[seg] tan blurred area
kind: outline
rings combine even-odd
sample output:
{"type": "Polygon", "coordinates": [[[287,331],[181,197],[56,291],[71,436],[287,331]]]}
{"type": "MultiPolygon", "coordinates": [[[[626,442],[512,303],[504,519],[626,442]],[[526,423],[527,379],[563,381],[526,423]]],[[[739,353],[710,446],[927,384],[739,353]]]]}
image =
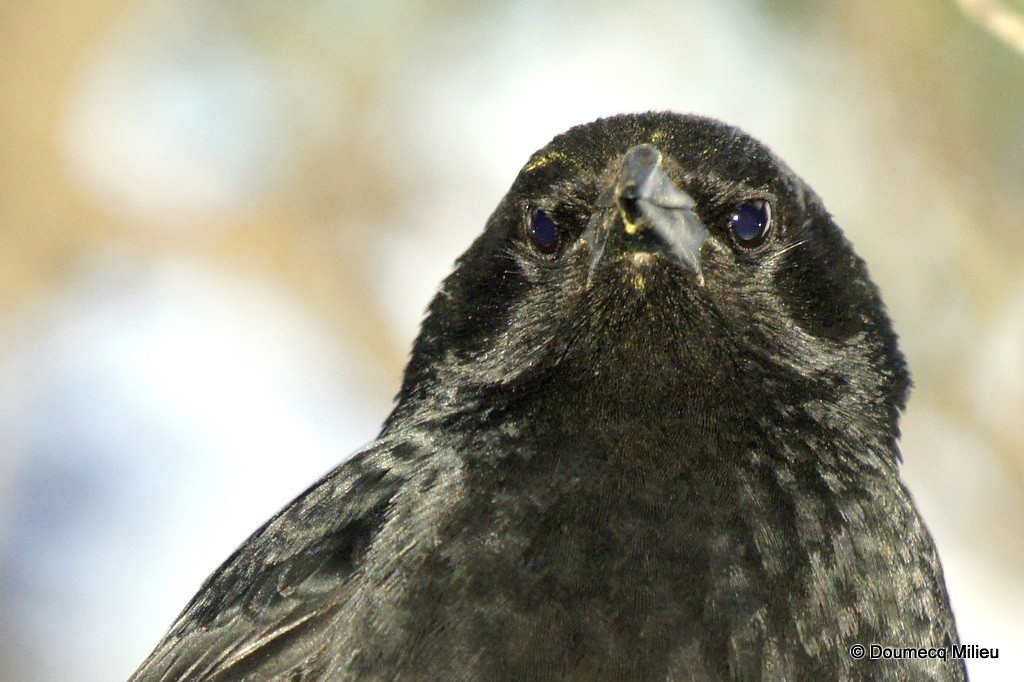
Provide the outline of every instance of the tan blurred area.
{"type": "MultiPolygon", "coordinates": [[[[70,175],[62,138],[74,89],[81,84],[82,71],[114,29],[133,18],[132,4],[104,2],[58,3],[6,3],[0,10],[0,97],[4,114],[0,129],[2,190],[0,244],[0,314],[9,316],[32,306],[40,297],[63,286],[94,252],[113,246],[138,262],[173,255],[234,268],[253,268],[277,278],[329,323],[342,327],[394,375],[400,371],[406,352],[386,336],[372,306],[365,306],[366,231],[386,213],[389,195],[396,191],[385,169],[374,166],[372,149],[365,149],[357,127],[316,141],[320,144],[299,151],[300,159],[280,189],[227,216],[218,216],[212,229],[182,231],[171,216],[167,229],[141,230],[101,207],[70,175]],[[347,229],[337,230],[331,223],[343,212],[347,229]]],[[[271,53],[286,51],[316,63],[316,69],[326,78],[352,81],[357,91],[386,76],[390,65],[384,60],[367,59],[358,66],[340,64],[303,42],[303,36],[289,30],[287,11],[269,9],[250,17],[238,3],[229,3],[228,19],[211,12],[209,18],[232,22],[232,29],[256,48],[271,53]]],[[[202,9],[188,3],[177,9],[159,5],[146,20],[156,22],[177,10],[202,15],[202,9]]],[[[353,98],[351,117],[359,122],[359,98],[353,98]]]]}
{"type": "Polygon", "coordinates": [[[766,141],[819,192],[870,267],[893,315],[917,385],[904,424],[904,472],[940,547],[964,641],[1003,648],[1000,661],[971,665],[972,680],[1021,679],[1024,670],[1024,321],[1024,55],[949,0],[721,2],[591,3],[464,2],[122,3],[0,3],[0,413],[0,517],[0,629],[0,675],[12,680],[105,679],[127,676],[205,575],[271,512],[370,437],[386,415],[421,311],[448,265],[470,242],[528,154],[566,126],[620,111],[669,108],[724,118],[766,141]]]}

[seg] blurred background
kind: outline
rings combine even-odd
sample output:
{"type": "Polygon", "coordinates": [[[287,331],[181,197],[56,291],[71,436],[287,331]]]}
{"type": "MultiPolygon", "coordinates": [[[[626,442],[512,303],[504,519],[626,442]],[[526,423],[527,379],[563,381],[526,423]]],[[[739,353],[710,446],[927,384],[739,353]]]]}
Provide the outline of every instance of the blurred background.
{"type": "Polygon", "coordinates": [[[374,435],[390,408],[422,311],[455,257],[469,244],[530,153],[569,126],[623,111],[670,109],[722,117],[768,143],[819,192],[870,266],[888,302],[916,380],[903,438],[906,477],[939,544],[963,641],[1000,649],[1000,659],[969,663],[974,680],[1024,680],[1024,39],[1014,45],[1014,5],[978,0],[903,0],[898,3],[792,0],[526,2],[182,1],[0,2],[0,626],[0,680],[123,680],[146,655],[200,583],[264,519],[374,435]]]}

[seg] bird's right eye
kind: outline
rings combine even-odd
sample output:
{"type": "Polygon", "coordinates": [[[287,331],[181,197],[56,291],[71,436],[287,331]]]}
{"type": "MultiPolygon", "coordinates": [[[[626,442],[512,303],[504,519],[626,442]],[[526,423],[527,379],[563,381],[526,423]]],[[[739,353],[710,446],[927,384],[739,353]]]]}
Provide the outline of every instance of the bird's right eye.
{"type": "Polygon", "coordinates": [[[553,218],[543,209],[537,208],[532,211],[528,228],[528,234],[531,242],[538,251],[547,254],[553,253],[557,249],[560,237],[560,228],[553,218]]]}

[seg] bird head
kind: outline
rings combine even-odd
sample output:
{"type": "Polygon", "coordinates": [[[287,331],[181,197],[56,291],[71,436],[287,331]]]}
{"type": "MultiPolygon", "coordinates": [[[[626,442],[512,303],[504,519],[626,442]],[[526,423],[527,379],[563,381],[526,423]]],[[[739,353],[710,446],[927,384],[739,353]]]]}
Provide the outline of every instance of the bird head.
{"type": "Polygon", "coordinates": [[[833,420],[869,431],[896,434],[898,414],[904,406],[909,380],[887,313],[863,263],[810,188],[762,144],[736,128],[705,118],[663,112],[607,118],[566,131],[530,158],[487,223],[485,231],[462,256],[431,305],[408,367],[396,415],[427,408],[438,414],[470,410],[481,416],[500,409],[593,409],[588,419],[669,411],[740,418],[750,409],[771,419],[833,420]]]}

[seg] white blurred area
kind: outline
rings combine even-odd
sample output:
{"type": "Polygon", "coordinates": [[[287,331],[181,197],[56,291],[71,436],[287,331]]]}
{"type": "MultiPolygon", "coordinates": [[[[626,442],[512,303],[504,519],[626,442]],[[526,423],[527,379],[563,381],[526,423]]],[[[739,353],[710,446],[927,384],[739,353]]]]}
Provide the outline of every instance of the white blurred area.
{"type": "Polygon", "coordinates": [[[137,2],[0,8],[0,51],[8,66],[0,77],[0,117],[0,545],[0,680],[123,680],[145,656],[206,575],[273,512],[375,435],[387,412],[423,309],[455,257],[469,244],[530,153],[569,126],[619,112],[664,109],[705,114],[739,125],[769,144],[818,191],[871,267],[897,323],[917,384],[904,425],[905,474],[939,545],[964,642],[1000,648],[1000,660],[970,662],[973,680],[1017,680],[1024,674],[1024,270],[1024,213],[1018,199],[1024,176],[1024,57],[1015,55],[941,3],[909,0],[879,17],[853,0],[836,2],[823,16],[817,3],[789,1],[532,3],[464,2],[447,11],[410,2],[137,2]]]}

